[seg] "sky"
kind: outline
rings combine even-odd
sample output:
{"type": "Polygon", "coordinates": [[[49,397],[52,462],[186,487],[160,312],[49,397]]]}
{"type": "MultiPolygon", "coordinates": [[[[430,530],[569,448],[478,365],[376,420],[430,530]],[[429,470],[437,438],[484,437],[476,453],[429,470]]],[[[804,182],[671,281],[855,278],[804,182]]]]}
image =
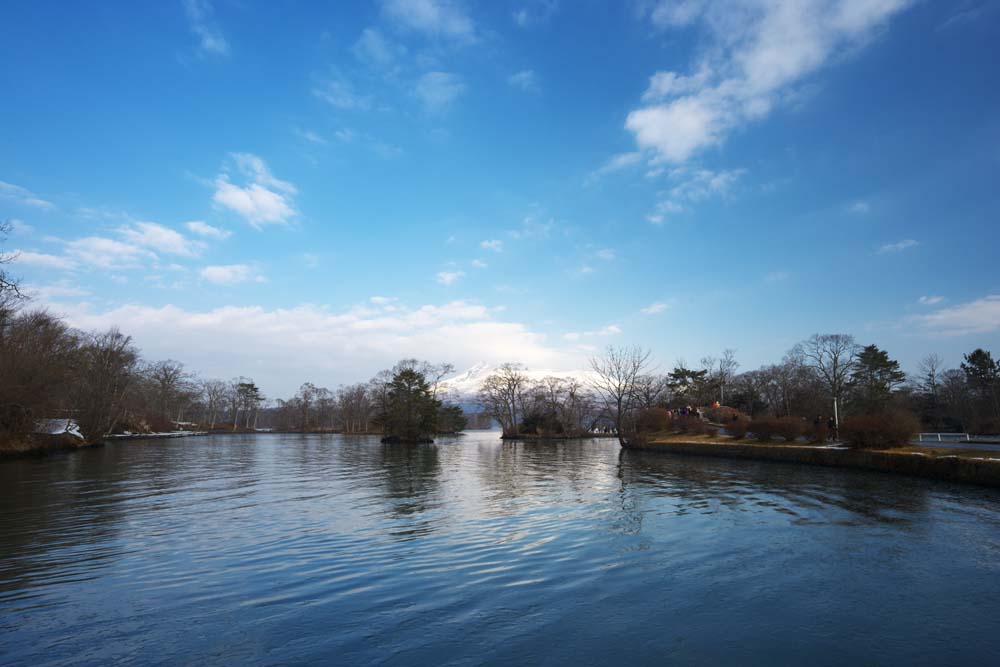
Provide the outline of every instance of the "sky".
{"type": "Polygon", "coordinates": [[[648,346],[662,369],[734,348],[743,371],[778,361],[796,342],[816,333],[848,333],[886,349],[910,371],[932,351],[954,367],[976,346],[1000,351],[1000,1],[820,0],[622,0],[251,2],[247,0],[77,3],[11,0],[0,6],[0,90],[0,216],[14,227],[3,248],[19,254],[12,268],[35,302],[87,331],[119,326],[150,359],[174,358],[206,377],[252,376],[270,396],[289,396],[304,380],[328,387],[363,380],[405,356],[456,365],[517,361],[535,369],[572,370],[609,344],[648,346]]]}

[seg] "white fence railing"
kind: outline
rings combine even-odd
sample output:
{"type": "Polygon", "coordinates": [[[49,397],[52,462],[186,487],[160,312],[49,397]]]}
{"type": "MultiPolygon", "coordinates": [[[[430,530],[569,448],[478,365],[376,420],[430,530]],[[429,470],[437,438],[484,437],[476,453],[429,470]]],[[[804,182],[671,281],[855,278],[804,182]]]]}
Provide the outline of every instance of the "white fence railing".
{"type": "Polygon", "coordinates": [[[918,433],[918,439],[923,442],[933,441],[940,442],[970,442],[971,440],[969,434],[965,433],[918,433]]]}

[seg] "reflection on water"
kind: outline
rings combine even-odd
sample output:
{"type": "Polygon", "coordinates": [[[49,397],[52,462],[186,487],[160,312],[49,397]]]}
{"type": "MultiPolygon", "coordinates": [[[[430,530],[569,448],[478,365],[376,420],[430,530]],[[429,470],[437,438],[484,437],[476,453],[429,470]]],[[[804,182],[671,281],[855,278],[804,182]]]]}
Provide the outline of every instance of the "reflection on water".
{"type": "Polygon", "coordinates": [[[0,664],[441,664],[802,662],[996,663],[1000,656],[1000,492],[886,475],[777,464],[622,452],[613,441],[502,443],[495,433],[476,433],[419,446],[383,446],[375,438],[295,435],[226,436],[123,443],[46,460],[0,462],[0,664]]]}

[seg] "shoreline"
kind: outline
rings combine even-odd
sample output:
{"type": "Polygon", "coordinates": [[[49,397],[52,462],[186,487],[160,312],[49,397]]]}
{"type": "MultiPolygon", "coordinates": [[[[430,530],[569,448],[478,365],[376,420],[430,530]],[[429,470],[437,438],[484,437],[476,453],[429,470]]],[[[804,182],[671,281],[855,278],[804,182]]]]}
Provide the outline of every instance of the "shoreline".
{"type": "Polygon", "coordinates": [[[679,455],[780,462],[875,471],[1000,488],[1000,460],[957,455],[935,456],[913,452],[894,452],[890,450],[878,450],[835,448],[824,446],[756,444],[732,444],[721,442],[703,442],[689,441],[669,442],[652,440],[648,442],[622,445],[624,450],[656,452],[679,455]]]}

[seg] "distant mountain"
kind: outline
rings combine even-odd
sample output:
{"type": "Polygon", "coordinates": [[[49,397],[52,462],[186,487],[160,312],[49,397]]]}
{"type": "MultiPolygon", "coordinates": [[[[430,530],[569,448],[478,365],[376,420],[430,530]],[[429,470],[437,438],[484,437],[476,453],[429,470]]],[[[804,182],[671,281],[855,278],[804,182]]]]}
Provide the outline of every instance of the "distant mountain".
{"type": "MultiPolygon", "coordinates": [[[[467,370],[442,381],[439,390],[444,393],[451,402],[462,403],[474,401],[482,384],[486,378],[497,370],[498,365],[482,362],[476,364],[467,370]]],[[[537,381],[547,377],[556,377],[564,379],[573,378],[584,384],[588,384],[592,375],[592,371],[557,371],[541,369],[529,369],[522,372],[531,380],[537,381]]]]}

